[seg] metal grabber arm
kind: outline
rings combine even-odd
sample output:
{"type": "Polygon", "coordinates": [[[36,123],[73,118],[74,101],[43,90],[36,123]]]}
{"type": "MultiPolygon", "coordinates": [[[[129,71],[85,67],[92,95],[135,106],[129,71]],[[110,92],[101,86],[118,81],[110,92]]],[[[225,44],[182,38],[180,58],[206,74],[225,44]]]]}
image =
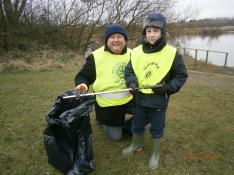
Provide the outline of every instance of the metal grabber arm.
{"type": "MultiPolygon", "coordinates": [[[[126,89],[113,90],[107,91],[97,92],[91,93],[87,93],[79,94],[79,93],[75,95],[65,96],[64,95],[63,99],[76,98],[88,96],[93,96],[103,94],[113,93],[122,92],[123,92],[132,90],[134,89],[129,88],[124,88],[126,89]]],[[[135,89],[134,90],[145,89],[160,88],[164,85],[162,84],[155,84],[157,85],[146,86],[140,87],[135,89]]]]}

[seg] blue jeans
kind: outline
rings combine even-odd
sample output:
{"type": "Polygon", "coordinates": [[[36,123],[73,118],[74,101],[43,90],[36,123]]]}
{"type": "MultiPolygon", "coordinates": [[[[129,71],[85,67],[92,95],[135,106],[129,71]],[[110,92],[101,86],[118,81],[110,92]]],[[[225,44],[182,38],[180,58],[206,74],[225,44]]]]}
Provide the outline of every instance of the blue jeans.
{"type": "Polygon", "coordinates": [[[150,118],[151,124],[151,129],[150,129],[152,137],[155,139],[158,139],[162,137],[164,132],[165,125],[165,121],[166,109],[150,108],[148,107],[136,106],[132,124],[132,132],[135,134],[140,134],[144,132],[145,128],[145,124],[148,118],[150,118]]]}

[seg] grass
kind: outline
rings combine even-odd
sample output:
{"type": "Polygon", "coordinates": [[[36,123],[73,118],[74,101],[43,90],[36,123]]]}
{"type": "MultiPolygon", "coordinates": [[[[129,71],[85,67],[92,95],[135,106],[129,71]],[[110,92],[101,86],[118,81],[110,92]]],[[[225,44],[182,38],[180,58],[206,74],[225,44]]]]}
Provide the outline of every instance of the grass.
{"type": "MultiPolygon", "coordinates": [[[[18,50],[12,50],[8,52],[0,53],[0,73],[15,73],[33,71],[48,71],[62,69],[69,67],[72,69],[81,68],[81,65],[83,65],[85,60],[83,56],[75,51],[69,50],[59,50],[45,49],[43,50],[39,50],[31,51],[27,52],[18,50]]],[[[188,69],[193,70],[204,72],[208,72],[212,73],[229,75],[234,76],[234,67],[217,66],[209,63],[207,64],[199,58],[196,63],[196,66],[194,63],[195,60],[189,55],[185,55],[184,59],[188,69]]]]}
{"type": "MultiPolygon", "coordinates": [[[[233,87],[218,87],[200,84],[193,81],[189,80],[180,93],[176,94],[171,99],[168,111],[165,134],[161,142],[160,165],[157,170],[149,170],[147,166],[147,162],[150,153],[151,137],[149,133],[149,126],[146,127],[145,138],[145,150],[136,154],[126,157],[121,156],[121,150],[131,142],[131,137],[127,135],[120,141],[116,142],[108,140],[103,133],[103,129],[96,125],[94,113],[91,113],[91,121],[93,129],[93,140],[94,158],[96,165],[96,170],[90,174],[95,175],[147,175],[156,174],[169,175],[173,174],[184,175],[190,174],[194,175],[201,174],[221,174],[228,175],[233,173],[234,157],[233,139],[234,127],[234,120],[233,116],[234,112],[234,91],[233,87]]],[[[0,121],[1,125],[0,130],[0,174],[7,175],[59,175],[60,173],[48,164],[43,142],[43,131],[46,126],[45,117],[56,97],[63,92],[73,88],[73,79],[77,70],[73,68],[40,72],[34,71],[17,73],[17,74],[10,73],[0,74],[1,85],[0,90],[1,103],[0,104],[0,121]]]]}
{"type": "Polygon", "coordinates": [[[0,53],[0,73],[15,73],[29,71],[48,71],[66,68],[67,67],[71,67],[76,68],[83,64],[85,60],[86,59],[80,59],[84,57],[82,56],[75,51],[67,50],[59,50],[45,49],[43,50],[38,50],[26,52],[26,51],[15,50],[11,50],[7,52],[0,53]]]}
{"type": "Polygon", "coordinates": [[[191,70],[197,71],[210,73],[221,74],[225,75],[234,76],[234,67],[229,67],[219,66],[212,64],[204,62],[206,61],[201,60],[197,60],[195,65],[195,59],[190,56],[186,55],[185,54],[184,59],[185,63],[188,69],[191,70]]]}

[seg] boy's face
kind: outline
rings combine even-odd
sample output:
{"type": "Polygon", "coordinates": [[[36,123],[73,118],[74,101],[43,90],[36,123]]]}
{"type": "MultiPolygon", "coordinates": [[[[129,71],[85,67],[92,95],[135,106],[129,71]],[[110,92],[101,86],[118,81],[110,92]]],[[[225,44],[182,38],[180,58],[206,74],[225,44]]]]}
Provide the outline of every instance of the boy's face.
{"type": "Polygon", "coordinates": [[[123,50],[126,44],[126,42],[124,36],[121,34],[119,34],[117,33],[112,35],[108,38],[107,43],[107,44],[111,51],[115,54],[121,54],[121,53],[123,50]]]}
{"type": "Polygon", "coordinates": [[[146,30],[146,38],[150,44],[154,44],[161,36],[161,30],[157,28],[153,27],[147,27],[146,30]]]}

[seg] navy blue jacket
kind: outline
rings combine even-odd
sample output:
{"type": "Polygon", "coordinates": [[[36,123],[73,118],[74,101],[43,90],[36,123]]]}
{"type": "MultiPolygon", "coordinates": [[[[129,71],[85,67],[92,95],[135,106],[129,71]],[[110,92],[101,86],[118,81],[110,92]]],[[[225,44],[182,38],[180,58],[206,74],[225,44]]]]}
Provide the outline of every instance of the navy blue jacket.
{"type": "MultiPolygon", "coordinates": [[[[135,98],[136,105],[138,105],[148,107],[166,109],[168,105],[170,95],[175,93],[179,91],[186,81],[188,76],[186,67],[181,54],[177,52],[176,53],[172,66],[171,67],[171,68],[165,77],[163,78],[161,82],[165,82],[168,88],[168,92],[161,94],[144,94],[140,92],[136,93],[135,98]]],[[[151,53],[158,52],[164,48],[166,44],[166,41],[162,38],[161,38],[153,45],[149,44],[146,40],[142,42],[142,46],[143,52],[147,53],[151,53]]],[[[125,79],[127,87],[129,87],[129,85],[133,83],[137,86],[138,86],[137,79],[132,66],[131,59],[125,69],[125,79]]]]}

